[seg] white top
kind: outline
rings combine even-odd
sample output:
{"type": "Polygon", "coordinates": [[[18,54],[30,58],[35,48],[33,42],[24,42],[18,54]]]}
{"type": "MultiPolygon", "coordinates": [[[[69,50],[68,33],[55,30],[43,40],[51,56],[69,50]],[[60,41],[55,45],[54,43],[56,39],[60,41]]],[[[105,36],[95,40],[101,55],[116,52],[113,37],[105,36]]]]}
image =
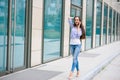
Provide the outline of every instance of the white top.
{"type": "Polygon", "coordinates": [[[75,39],[77,38],[73,39],[70,39],[70,44],[72,45],[76,45],[81,44],[81,43],[80,39],[75,39]]]}

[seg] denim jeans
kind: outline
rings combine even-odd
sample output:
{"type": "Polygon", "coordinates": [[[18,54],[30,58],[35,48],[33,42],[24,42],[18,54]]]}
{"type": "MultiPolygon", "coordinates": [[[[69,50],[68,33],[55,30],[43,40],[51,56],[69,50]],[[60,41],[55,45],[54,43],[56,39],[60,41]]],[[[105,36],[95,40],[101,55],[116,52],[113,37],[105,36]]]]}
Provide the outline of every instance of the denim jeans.
{"type": "Polygon", "coordinates": [[[81,47],[81,43],[80,45],[70,45],[70,47],[71,53],[73,57],[73,61],[71,71],[74,72],[75,67],[77,71],[79,71],[79,67],[78,56],[80,52],[81,47]]]}

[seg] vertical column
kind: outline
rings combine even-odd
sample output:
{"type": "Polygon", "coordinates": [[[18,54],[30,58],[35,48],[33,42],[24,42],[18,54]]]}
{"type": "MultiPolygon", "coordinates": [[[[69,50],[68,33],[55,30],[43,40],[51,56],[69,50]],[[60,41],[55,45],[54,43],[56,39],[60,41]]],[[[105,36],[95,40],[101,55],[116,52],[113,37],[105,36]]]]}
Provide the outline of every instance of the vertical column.
{"type": "Polygon", "coordinates": [[[63,35],[63,50],[62,48],[63,52],[63,55],[62,56],[64,57],[69,55],[69,39],[70,27],[68,23],[68,17],[70,17],[70,6],[71,0],[64,0],[66,1],[62,0],[66,3],[64,3],[64,9],[65,7],[64,12],[64,22],[63,20],[64,24],[63,29],[64,30],[63,35]]]}
{"type": "Polygon", "coordinates": [[[31,43],[32,39],[31,41],[32,37],[32,32],[31,34],[32,30],[32,4],[33,0],[27,0],[26,4],[27,2],[26,7],[26,36],[27,34],[25,42],[27,45],[26,44],[25,49],[28,49],[24,51],[26,52],[24,53],[28,53],[26,54],[25,55],[26,60],[25,63],[27,68],[31,67],[31,43]]]}
{"type": "Polygon", "coordinates": [[[95,48],[96,40],[95,42],[96,37],[95,39],[96,35],[96,10],[97,4],[97,0],[94,0],[94,8],[93,12],[94,10],[93,17],[93,31],[92,44],[92,48],[95,48]]]}
{"type": "Polygon", "coordinates": [[[42,28],[43,22],[42,24],[43,20],[43,9],[44,11],[43,6],[43,0],[33,0],[33,5],[32,9],[33,7],[32,18],[32,44],[31,51],[32,49],[31,54],[31,66],[35,66],[36,65],[41,64],[42,54],[42,28]]]}
{"type": "Polygon", "coordinates": [[[8,2],[9,4],[8,9],[9,7],[8,12],[8,23],[9,27],[8,32],[8,37],[7,44],[8,42],[7,54],[8,54],[7,57],[7,64],[6,67],[7,65],[7,69],[8,73],[7,71],[8,74],[10,70],[11,59],[10,55],[11,57],[11,31],[12,25],[11,21],[12,17],[11,18],[12,5],[12,0],[9,0],[8,2]]]}
{"type": "MultiPolygon", "coordinates": [[[[85,30],[86,28],[86,0],[83,0],[82,7],[83,5],[82,12],[82,22],[84,25],[85,30]]],[[[82,51],[86,50],[85,49],[85,40],[82,40],[82,51]]]]}

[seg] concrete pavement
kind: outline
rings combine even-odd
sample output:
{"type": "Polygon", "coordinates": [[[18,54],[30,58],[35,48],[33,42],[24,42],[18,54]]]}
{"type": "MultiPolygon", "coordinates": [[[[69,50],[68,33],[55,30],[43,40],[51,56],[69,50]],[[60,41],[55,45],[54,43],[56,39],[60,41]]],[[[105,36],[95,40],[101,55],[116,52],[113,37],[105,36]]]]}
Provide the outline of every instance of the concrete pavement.
{"type": "Polygon", "coordinates": [[[118,56],[107,66],[98,74],[92,79],[95,80],[120,80],[120,55],[118,56]]]}
{"type": "MultiPolygon", "coordinates": [[[[101,47],[96,48],[86,51],[82,52],[79,56],[80,72],[80,77],[77,78],[75,77],[76,73],[75,71],[74,76],[72,80],[90,80],[107,65],[117,56],[120,54],[120,40],[119,42],[115,42],[107,45],[105,45],[101,47]]],[[[24,70],[16,72],[12,74],[7,75],[0,78],[0,80],[68,80],[68,77],[72,63],[72,56],[70,56],[68,57],[59,59],[45,64],[43,64],[39,66],[24,70]],[[34,75],[32,71],[34,70],[34,75]]]]}

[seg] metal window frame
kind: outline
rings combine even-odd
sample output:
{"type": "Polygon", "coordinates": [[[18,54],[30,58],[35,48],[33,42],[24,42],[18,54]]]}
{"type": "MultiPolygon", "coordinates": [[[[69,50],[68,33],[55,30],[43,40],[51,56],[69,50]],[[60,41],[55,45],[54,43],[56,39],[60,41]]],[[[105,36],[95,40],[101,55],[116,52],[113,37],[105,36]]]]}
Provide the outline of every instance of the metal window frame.
{"type": "Polygon", "coordinates": [[[5,74],[10,74],[12,72],[16,72],[16,71],[31,67],[31,41],[32,37],[31,39],[32,31],[32,0],[26,0],[25,17],[26,15],[25,22],[25,45],[24,49],[25,53],[24,58],[25,58],[24,63],[25,67],[22,67],[14,69],[14,71],[12,71],[10,67],[11,67],[11,33],[12,21],[11,17],[12,18],[11,16],[12,12],[12,0],[8,0],[8,22],[7,26],[8,24],[7,35],[8,35],[7,38],[7,45],[8,43],[7,47],[7,51],[6,66],[6,71],[1,73],[0,72],[0,76],[7,75],[5,74]]]}
{"type": "MultiPolygon", "coordinates": [[[[7,59],[6,62],[6,71],[2,72],[0,72],[0,76],[2,76],[6,74],[7,73],[9,73],[10,69],[9,68],[10,58],[7,56],[11,55],[9,54],[8,53],[10,49],[9,45],[10,46],[8,43],[10,41],[9,38],[10,36],[8,31],[10,31],[8,27],[7,32],[7,46],[6,59],[7,59]]],[[[10,14],[9,13],[11,9],[11,7],[10,8],[9,6],[11,6],[11,1],[12,0],[8,0],[8,12],[8,16],[7,17],[8,17],[7,22],[7,26],[12,25],[10,24],[10,20],[11,16],[10,18],[9,15],[12,15],[10,14]]]]}
{"type": "MultiPolygon", "coordinates": [[[[93,43],[95,42],[93,41],[93,34],[94,32],[93,32],[94,30],[93,29],[95,28],[93,27],[94,26],[94,10],[96,10],[94,9],[96,3],[95,3],[95,0],[93,0],[92,4],[93,3],[93,6],[92,7],[93,9],[92,9],[92,33],[91,33],[91,48],[88,49],[86,48],[86,39],[85,39],[85,51],[90,50],[90,49],[93,48],[93,43]]],[[[86,6],[86,10],[87,10],[87,6],[86,6]]],[[[86,17],[86,20],[87,20],[87,17],[86,17]]],[[[87,23],[85,24],[86,25],[87,23]]],[[[86,15],[87,16],[87,14],[86,15]]],[[[88,32],[86,31],[86,32],[88,32]]],[[[86,11],[87,12],[87,11],[86,11]]],[[[85,30],[86,30],[86,29],[85,30]]]]}
{"type": "MultiPolygon", "coordinates": [[[[108,9],[108,4],[104,2],[104,6],[103,4],[104,8],[103,10],[104,10],[106,5],[107,9],[107,15],[106,20],[107,18],[106,25],[106,29],[105,40],[105,44],[102,45],[108,44],[107,43],[107,39],[108,33],[107,35],[108,28],[107,30],[108,26],[108,23],[107,25],[108,21],[108,12],[109,14],[108,9]]],[[[103,14],[103,29],[104,31],[104,12],[103,14]]],[[[103,33],[104,33],[105,32],[103,32],[103,33]]],[[[103,39],[102,38],[102,40],[103,40],[103,39]]]]}
{"type": "Polygon", "coordinates": [[[113,34],[113,42],[115,42],[115,33],[116,21],[116,11],[117,10],[113,9],[113,24],[114,22],[113,26],[113,30],[111,31],[113,31],[112,36],[113,34]],[[115,19],[115,20],[114,21],[114,19],[115,19]]]}
{"type": "MultiPolygon", "coordinates": [[[[110,21],[110,13],[111,15],[111,21],[112,21],[110,26],[109,24],[110,29],[109,34],[110,32],[110,38],[109,43],[113,42],[112,41],[112,31],[113,19],[113,12],[112,7],[109,7],[109,19],[110,21]]],[[[110,23],[111,22],[109,22],[109,23],[110,23]]]]}
{"type": "Polygon", "coordinates": [[[64,12],[65,9],[64,8],[65,7],[65,0],[62,0],[62,4],[61,4],[62,5],[62,10],[61,10],[61,13],[62,15],[61,16],[63,18],[61,19],[61,37],[60,37],[60,43],[61,45],[60,45],[60,55],[59,58],[51,59],[50,60],[44,61],[44,16],[45,16],[45,0],[43,1],[43,13],[42,14],[43,14],[42,21],[43,24],[42,24],[42,29],[43,29],[42,31],[42,51],[41,52],[43,53],[41,54],[41,64],[44,64],[49,62],[57,60],[63,57],[63,51],[64,49],[63,50],[64,40],[63,40],[64,39],[64,36],[63,35],[64,35],[64,31],[62,26],[64,26],[63,20],[64,21],[64,14],[62,14],[64,12]],[[63,41],[63,42],[62,42],[63,41]]]}
{"type": "MultiPolygon", "coordinates": [[[[98,1],[99,2],[101,3],[101,15],[100,26],[100,30],[103,30],[102,29],[102,20],[103,22],[102,18],[103,14],[102,15],[103,10],[102,6],[103,8],[103,2],[101,0],[97,0],[96,3],[96,5],[98,1]]],[[[97,41],[96,43],[96,33],[95,36],[95,46],[96,48],[101,46],[101,31],[100,32],[99,40],[99,44],[100,45],[96,46],[97,41]]],[[[96,14],[95,16],[97,16],[97,11],[96,14]]],[[[97,17],[96,20],[97,21],[97,17]]],[[[97,22],[95,23],[97,24],[97,22]]],[[[96,28],[95,27],[95,29],[96,29],[96,28]]]]}
{"type": "MultiPolygon", "coordinates": [[[[83,0],[81,0],[81,6],[78,6],[72,3],[72,0],[71,1],[70,8],[70,13],[71,11],[73,6],[75,10],[75,14],[76,16],[77,9],[81,10],[81,14],[80,12],[81,16],[80,16],[82,19],[82,12],[83,6],[82,8],[83,4],[83,0]]],[[[70,15],[71,15],[72,14],[70,14],[70,15]]]]}

